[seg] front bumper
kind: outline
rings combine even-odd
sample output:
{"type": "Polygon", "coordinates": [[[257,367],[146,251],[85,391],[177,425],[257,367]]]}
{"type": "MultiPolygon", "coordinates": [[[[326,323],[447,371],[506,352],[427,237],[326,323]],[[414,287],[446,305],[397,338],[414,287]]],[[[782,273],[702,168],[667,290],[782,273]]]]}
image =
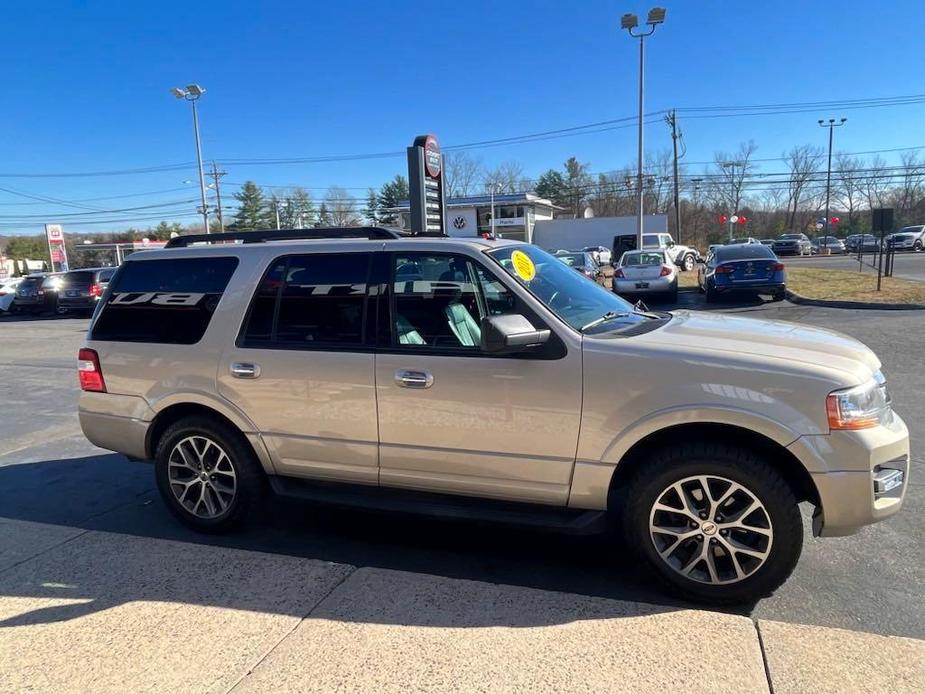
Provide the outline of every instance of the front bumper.
{"type": "Polygon", "coordinates": [[[863,527],[885,519],[899,512],[909,483],[910,465],[910,449],[908,429],[902,419],[894,413],[890,424],[857,431],[834,431],[826,435],[802,436],[788,447],[806,466],[816,487],[820,501],[813,518],[814,535],[827,537],[852,535],[863,527]],[[899,476],[893,470],[902,472],[901,484],[885,491],[881,480],[892,478],[894,485],[899,476]]]}
{"type": "Polygon", "coordinates": [[[673,290],[677,284],[677,278],[663,277],[657,279],[647,280],[623,279],[613,279],[613,290],[619,294],[639,294],[668,292],[673,290]],[[647,283],[648,287],[643,288],[637,287],[637,283],[647,283]]]}

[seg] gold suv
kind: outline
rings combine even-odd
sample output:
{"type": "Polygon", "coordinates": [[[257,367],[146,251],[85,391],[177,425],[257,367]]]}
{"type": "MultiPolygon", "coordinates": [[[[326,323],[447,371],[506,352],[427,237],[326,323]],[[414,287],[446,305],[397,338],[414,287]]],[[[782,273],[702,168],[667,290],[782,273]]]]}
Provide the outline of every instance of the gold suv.
{"type": "Polygon", "coordinates": [[[825,536],[845,535],[898,512],[909,481],[909,440],[906,425],[893,411],[878,357],[856,340],[825,330],[727,315],[639,310],[533,245],[503,240],[408,237],[379,227],[181,237],[162,250],[135,253],[121,266],[101,299],[79,358],[81,426],[95,445],[153,462],[157,483],[167,507],[185,524],[205,532],[225,531],[243,522],[268,491],[315,500],[589,530],[611,518],[626,542],[672,588],[703,601],[734,602],[766,596],[788,577],[801,551],[803,530],[798,502],[815,505],[813,532],[825,536]]]}

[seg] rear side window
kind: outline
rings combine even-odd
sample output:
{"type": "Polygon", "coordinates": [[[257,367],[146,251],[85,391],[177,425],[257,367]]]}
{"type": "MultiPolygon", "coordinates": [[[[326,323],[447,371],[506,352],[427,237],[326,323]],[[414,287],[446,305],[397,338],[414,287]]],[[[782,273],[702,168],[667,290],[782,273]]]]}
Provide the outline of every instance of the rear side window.
{"type": "Polygon", "coordinates": [[[284,257],[273,262],[255,293],[241,342],[245,346],[308,349],[329,346],[361,346],[365,339],[366,296],[371,257],[370,253],[348,253],[339,255],[317,254],[284,257]]]}
{"type": "Polygon", "coordinates": [[[238,263],[237,258],[221,257],[130,261],[125,264],[114,279],[109,296],[94,325],[90,340],[180,344],[195,344],[203,337],[221,297],[238,263]]]}

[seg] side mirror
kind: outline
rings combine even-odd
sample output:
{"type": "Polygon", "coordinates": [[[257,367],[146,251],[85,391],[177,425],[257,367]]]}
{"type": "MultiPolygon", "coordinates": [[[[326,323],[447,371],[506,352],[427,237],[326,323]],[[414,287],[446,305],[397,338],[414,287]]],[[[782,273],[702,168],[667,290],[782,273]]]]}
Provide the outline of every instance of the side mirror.
{"type": "Polygon", "coordinates": [[[484,317],[481,322],[481,334],[480,347],[483,352],[497,354],[520,352],[543,344],[548,341],[551,332],[547,329],[538,330],[521,314],[508,314],[498,316],[484,317]]]}

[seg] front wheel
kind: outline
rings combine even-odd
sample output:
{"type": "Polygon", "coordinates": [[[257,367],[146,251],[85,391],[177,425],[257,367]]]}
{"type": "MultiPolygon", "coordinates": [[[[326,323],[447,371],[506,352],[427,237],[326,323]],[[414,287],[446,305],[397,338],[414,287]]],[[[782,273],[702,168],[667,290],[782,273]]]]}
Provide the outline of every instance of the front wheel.
{"type": "Polygon", "coordinates": [[[913,250],[915,252],[922,252],[923,250],[923,242],[922,240],[918,240],[914,243],[913,250]]]}
{"type": "Polygon", "coordinates": [[[155,463],[155,475],[159,492],[170,510],[185,525],[200,532],[217,533],[229,531],[241,525],[259,506],[262,500],[265,480],[259,462],[246,439],[239,431],[218,420],[198,416],[183,419],[170,426],[161,437],[157,447],[155,463]]]}
{"type": "Polygon", "coordinates": [[[727,444],[693,443],[666,447],[639,469],[624,491],[623,526],[626,542],[672,590],[689,599],[716,604],[746,603],[768,596],[788,578],[797,563],[802,548],[803,528],[797,501],[790,487],[771,465],[750,450],[727,444]]]}

